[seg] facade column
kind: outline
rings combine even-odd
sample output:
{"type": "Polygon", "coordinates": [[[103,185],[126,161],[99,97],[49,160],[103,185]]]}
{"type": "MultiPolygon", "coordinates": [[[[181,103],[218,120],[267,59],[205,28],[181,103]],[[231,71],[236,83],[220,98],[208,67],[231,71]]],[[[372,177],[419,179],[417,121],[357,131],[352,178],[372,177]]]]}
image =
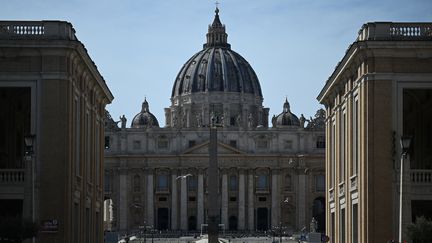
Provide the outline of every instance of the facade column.
{"type": "Polygon", "coordinates": [[[240,169],[239,172],[239,177],[238,192],[239,190],[238,200],[239,204],[238,205],[238,229],[241,230],[245,230],[245,219],[246,221],[245,214],[245,171],[242,169],[240,169]]]}
{"type": "Polygon", "coordinates": [[[128,214],[127,197],[127,190],[128,192],[127,183],[127,169],[123,168],[121,168],[119,172],[119,201],[118,209],[119,217],[118,224],[119,222],[119,227],[120,231],[127,230],[127,218],[128,214]]]}
{"type": "Polygon", "coordinates": [[[204,188],[203,171],[201,168],[198,173],[198,189],[197,194],[198,192],[197,199],[197,226],[199,230],[204,222],[204,188]]]}
{"type": "Polygon", "coordinates": [[[248,181],[248,228],[249,230],[254,231],[255,229],[255,221],[254,217],[255,213],[254,198],[255,200],[254,191],[254,170],[249,170],[248,181]]]}
{"type": "MultiPolygon", "coordinates": [[[[280,217],[280,202],[278,186],[279,173],[278,170],[274,169],[272,171],[272,180],[271,197],[272,201],[271,202],[271,223],[272,227],[274,227],[279,225],[280,217]]],[[[304,187],[299,187],[302,188],[304,187]]]]}
{"type": "Polygon", "coordinates": [[[299,190],[298,193],[298,201],[297,206],[298,204],[298,211],[297,209],[298,215],[298,227],[301,228],[305,226],[307,226],[306,223],[306,197],[305,193],[306,187],[306,175],[301,171],[298,176],[298,186],[299,190]]]}
{"type": "Polygon", "coordinates": [[[177,228],[177,186],[177,175],[176,170],[172,170],[171,176],[171,180],[172,184],[171,187],[171,228],[172,230],[176,230],[177,228]]]}
{"type": "MultiPolygon", "coordinates": [[[[180,200],[180,229],[182,230],[186,230],[188,229],[187,220],[187,178],[182,178],[181,181],[181,190],[180,195],[181,193],[180,200]]],[[[186,174],[186,172],[182,170],[182,174],[186,174]]]]}
{"type": "Polygon", "coordinates": [[[224,169],[222,170],[222,174],[221,197],[222,202],[221,203],[221,223],[224,224],[225,228],[228,226],[228,184],[227,173],[226,169],[224,169]]]}
{"type": "Polygon", "coordinates": [[[147,219],[146,221],[147,225],[154,226],[154,180],[153,176],[154,170],[153,171],[152,169],[147,171],[147,191],[146,189],[147,196],[146,194],[147,200],[147,219]]]}

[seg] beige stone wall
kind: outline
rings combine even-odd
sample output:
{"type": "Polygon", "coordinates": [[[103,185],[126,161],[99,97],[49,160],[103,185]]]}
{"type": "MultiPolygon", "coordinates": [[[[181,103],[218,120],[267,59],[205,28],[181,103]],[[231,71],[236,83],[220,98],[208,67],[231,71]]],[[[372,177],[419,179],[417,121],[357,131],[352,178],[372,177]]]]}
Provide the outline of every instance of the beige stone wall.
{"type": "MultiPolygon", "coordinates": [[[[72,27],[69,23],[56,21],[36,22],[0,22],[1,26],[16,25],[26,29],[36,25],[45,28],[45,34],[23,34],[7,31],[0,34],[0,86],[29,86],[31,90],[31,133],[36,135],[35,156],[33,160],[35,164],[34,204],[35,222],[39,223],[46,220],[57,220],[59,225],[57,233],[39,233],[36,242],[82,242],[87,237],[93,242],[103,242],[103,157],[104,119],[105,105],[114,98],[82,45],[74,36],[72,27]],[[79,99],[80,109],[75,109],[74,99],[79,99]],[[80,163],[80,173],[76,174],[75,166],[80,163]],[[89,114],[89,120],[84,122],[85,113],[89,114]],[[80,150],[75,150],[76,145],[80,145],[80,150]],[[79,231],[73,228],[79,224],[79,231]],[[81,114],[77,120],[77,111],[81,114]],[[76,211],[74,207],[76,202],[78,206],[76,211]],[[88,216],[85,215],[88,208],[88,216]]],[[[33,204],[24,202],[24,206],[33,204]]],[[[33,198],[25,196],[26,200],[33,198]]]]}
{"type": "MultiPolygon", "coordinates": [[[[327,190],[327,235],[334,236],[332,242],[385,242],[391,239],[397,239],[399,198],[398,194],[399,178],[399,146],[398,142],[403,125],[401,121],[402,114],[399,107],[403,98],[399,93],[402,88],[432,85],[432,44],[431,39],[416,41],[418,37],[402,35],[390,38],[392,34],[385,32],[382,37],[373,31],[367,33],[373,37],[359,36],[360,40],[352,44],[318,96],[319,101],[327,107],[327,148],[326,152],[327,190]],[[359,166],[357,175],[352,174],[355,154],[354,147],[355,143],[359,144],[359,166]],[[356,203],[358,207],[358,221],[353,223],[353,207],[356,203]],[[353,114],[356,95],[359,103],[358,114],[353,114]],[[355,223],[358,225],[358,239],[354,241],[353,236],[355,223]],[[345,125],[345,146],[342,146],[341,134],[345,125]],[[348,119],[343,123],[341,117],[345,108],[348,119]],[[354,128],[357,119],[359,135],[355,137],[354,128]],[[345,240],[341,238],[343,234],[342,220],[345,220],[345,240]],[[331,216],[334,212],[334,229],[332,229],[331,216]],[[341,219],[341,211],[345,207],[345,218],[341,219]],[[342,158],[341,149],[344,149],[347,159],[342,158]],[[340,176],[340,170],[343,167],[347,169],[344,174],[340,176]],[[331,136],[334,124],[335,136],[331,136]],[[334,186],[330,185],[332,180],[335,180],[334,186]],[[334,148],[334,158],[332,154],[332,145],[334,148]],[[380,37],[379,41],[373,40],[380,37]]],[[[409,199],[404,199],[404,227],[410,220],[409,199]]],[[[373,29],[379,25],[386,25],[390,23],[368,23],[362,30],[373,29]]],[[[416,23],[408,26],[422,26],[430,23],[416,23]]],[[[391,23],[397,28],[404,24],[391,23]]],[[[388,30],[386,26],[381,31],[388,30]]]]}

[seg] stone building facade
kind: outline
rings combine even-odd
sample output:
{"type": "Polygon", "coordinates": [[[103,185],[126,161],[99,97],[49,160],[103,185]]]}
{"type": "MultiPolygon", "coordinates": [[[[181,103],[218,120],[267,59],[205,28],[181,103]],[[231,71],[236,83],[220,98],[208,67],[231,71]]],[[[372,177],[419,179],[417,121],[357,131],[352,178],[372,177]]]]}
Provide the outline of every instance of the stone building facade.
{"type": "Polygon", "coordinates": [[[75,31],[70,23],[59,21],[0,21],[0,218],[17,217],[35,222],[40,228],[35,242],[49,243],[54,242],[103,242],[103,150],[105,107],[113,98],[105,82],[87,52],[84,46],[75,36],[75,31]],[[29,138],[34,144],[25,144],[25,138],[29,138]]]}
{"type": "Polygon", "coordinates": [[[402,218],[402,241],[406,241],[406,227],[418,216],[432,217],[432,176],[432,144],[431,140],[432,104],[432,23],[408,23],[374,22],[363,25],[356,40],[349,48],[319,94],[318,99],[326,108],[326,141],[329,145],[326,149],[326,205],[327,233],[334,243],[383,242],[398,238],[399,229],[401,149],[399,142],[402,135],[413,135],[412,147],[408,152],[408,158],[404,160],[402,218]]]}
{"type": "Polygon", "coordinates": [[[114,231],[131,231],[145,225],[161,230],[199,230],[207,221],[207,172],[209,160],[209,126],[212,122],[218,124],[218,149],[220,222],[226,230],[263,231],[282,224],[291,231],[307,226],[314,216],[320,223],[320,230],[324,230],[324,110],[319,110],[313,118],[306,119],[303,115],[299,118],[291,112],[290,105],[286,100],[279,115],[274,115],[269,126],[269,108],[263,107],[263,96],[258,78],[251,66],[243,57],[231,49],[225,29],[219,18],[219,12],[217,8],[214,20],[208,29],[207,41],[202,50],[195,54],[183,65],[173,85],[170,107],[165,108],[165,127],[160,127],[159,122],[150,111],[149,103],[145,99],[140,111],[132,120],[130,128],[125,117],[121,117],[120,128],[107,112],[105,146],[105,165],[106,229],[114,231]]]}

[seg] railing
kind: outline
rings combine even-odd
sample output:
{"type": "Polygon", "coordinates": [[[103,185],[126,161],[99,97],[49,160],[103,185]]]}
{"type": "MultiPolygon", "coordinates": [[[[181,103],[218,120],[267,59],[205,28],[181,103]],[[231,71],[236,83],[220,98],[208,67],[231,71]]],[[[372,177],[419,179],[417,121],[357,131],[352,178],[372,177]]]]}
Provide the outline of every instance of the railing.
{"type": "Polygon", "coordinates": [[[410,173],[410,177],[411,183],[416,184],[432,184],[432,170],[411,170],[410,173]]]}
{"type": "Polygon", "coordinates": [[[5,184],[24,183],[25,177],[25,170],[23,169],[0,169],[0,184],[5,184]]]}
{"type": "Polygon", "coordinates": [[[370,40],[432,40],[432,23],[404,23],[382,22],[371,22],[363,25],[359,32],[359,35],[357,40],[361,41],[370,40]]]}
{"type": "Polygon", "coordinates": [[[76,40],[75,31],[70,23],[62,21],[0,21],[0,39],[27,39],[32,38],[43,39],[59,39],[76,40]]]}

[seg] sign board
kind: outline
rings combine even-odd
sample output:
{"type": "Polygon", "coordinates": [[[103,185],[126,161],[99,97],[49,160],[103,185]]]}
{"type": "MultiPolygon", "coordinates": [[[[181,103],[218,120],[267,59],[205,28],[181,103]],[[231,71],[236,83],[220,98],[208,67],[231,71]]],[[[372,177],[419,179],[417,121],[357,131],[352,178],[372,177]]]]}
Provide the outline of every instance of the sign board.
{"type": "Polygon", "coordinates": [[[58,231],[59,224],[58,220],[54,219],[50,220],[45,220],[41,221],[40,228],[40,232],[51,233],[57,233],[58,231]]]}

